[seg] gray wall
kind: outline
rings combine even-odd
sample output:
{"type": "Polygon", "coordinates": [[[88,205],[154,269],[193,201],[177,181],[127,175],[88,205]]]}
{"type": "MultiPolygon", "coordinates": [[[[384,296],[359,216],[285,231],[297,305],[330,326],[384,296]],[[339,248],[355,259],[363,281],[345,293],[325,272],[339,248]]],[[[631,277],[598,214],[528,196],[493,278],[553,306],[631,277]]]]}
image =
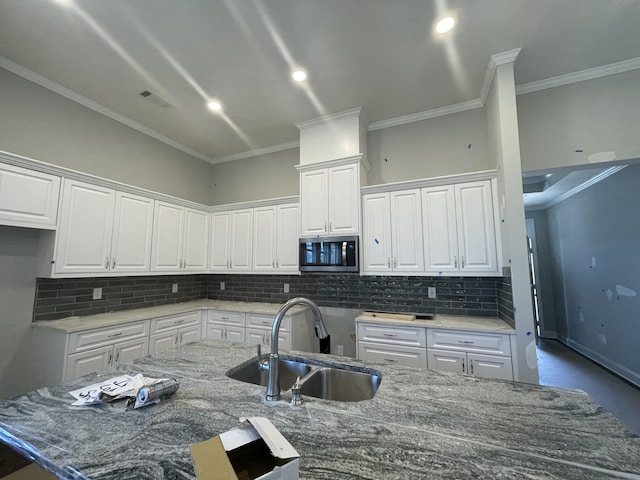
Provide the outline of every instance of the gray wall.
{"type": "Polygon", "coordinates": [[[518,96],[518,120],[520,132],[522,171],[542,170],[550,168],[585,164],[589,163],[588,156],[594,153],[614,151],[617,159],[624,160],[640,157],[640,136],[637,131],[640,120],[640,69],[628,72],[518,96]],[[583,149],[583,153],[576,153],[575,149],[583,149]]]}
{"type": "Polygon", "coordinates": [[[81,105],[0,68],[0,150],[29,157],[38,160],[204,204],[210,204],[211,165],[182,152],[81,105]]]}
{"type": "Polygon", "coordinates": [[[594,186],[581,192],[549,209],[548,214],[553,282],[557,318],[566,318],[565,324],[558,323],[558,336],[578,350],[612,369],[622,376],[640,385],[640,357],[637,352],[640,341],[640,299],[637,295],[640,290],[640,251],[637,247],[640,241],[640,223],[637,219],[640,202],[640,165],[636,164],[628,167],[594,186]]]}
{"type": "Polygon", "coordinates": [[[36,257],[38,246],[39,233],[37,230],[0,226],[0,288],[0,377],[0,398],[7,398],[39,386],[34,380],[31,374],[34,370],[33,365],[38,360],[29,347],[30,333],[36,285],[36,257]]]}

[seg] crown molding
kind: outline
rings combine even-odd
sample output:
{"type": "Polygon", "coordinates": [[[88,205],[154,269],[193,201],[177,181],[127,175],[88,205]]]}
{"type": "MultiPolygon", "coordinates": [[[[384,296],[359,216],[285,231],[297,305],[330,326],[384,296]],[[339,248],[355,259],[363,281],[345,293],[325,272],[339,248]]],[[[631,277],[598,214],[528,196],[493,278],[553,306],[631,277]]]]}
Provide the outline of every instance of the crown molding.
{"type": "Polygon", "coordinates": [[[315,126],[329,121],[333,121],[344,117],[363,116],[362,108],[360,107],[355,108],[332,114],[326,115],[308,120],[300,122],[295,123],[295,126],[300,130],[315,126]]]}
{"type": "Polygon", "coordinates": [[[52,80],[22,66],[4,57],[0,56],[0,67],[5,69],[21,77],[77,103],[127,126],[137,131],[201,160],[212,164],[215,160],[191,148],[181,144],[139,123],[65,87],[52,80]]]}
{"type": "Polygon", "coordinates": [[[357,162],[368,171],[371,169],[371,166],[362,153],[356,155],[314,163],[296,165],[295,167],[299,172],[312,171],[321,168],[328,168],[351,164],[357,162]]]}
{"type": "Polygon", "coordinates": [[[522,48],[517,48],[507,51],[489,56],[490,57],[482,84],[479,96],[479,100],[482,106],[485,104],[497,67],[509,63],[514,63],[522,48]]]}
{"type": "Polygon", "coordinates": [[[625,72],[637,69],[640,69],[640,57],[632,59],[588,69],[532,82],[516,86],[516,94],[520,95],[580,82],[625,72]]]}
{"type": "Polygon", "coordinates": [[[491,180],[497,177],[497,169],[458,174],[429,178],[382,184],[361,187],[361,195],[383,193],[394,191],[455,184],[456,183],[462,183],[474,181],[491,180]]]}
{"type": "Polygon", "coordinates": [[[295,141],[289,142],[267,147],[252,150],[215,158],[210,163],[216,164],[239,160],[272,153],[298,148],[300,145],[299,139],[295,141]]]}

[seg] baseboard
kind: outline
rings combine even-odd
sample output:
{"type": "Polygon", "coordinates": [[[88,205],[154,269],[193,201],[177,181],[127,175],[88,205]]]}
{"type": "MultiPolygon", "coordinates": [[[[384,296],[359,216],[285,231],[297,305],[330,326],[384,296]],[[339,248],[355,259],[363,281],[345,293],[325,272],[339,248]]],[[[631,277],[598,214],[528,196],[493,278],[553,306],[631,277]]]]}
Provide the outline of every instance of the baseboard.
{"type": "Polygon", "coordinates": [[[640,388],[640,374],[631,370],[624,366],[619,364],[584,346],[568,338],[559,339],[560,341],[587,358],[610,371],[637,387],[640,388]]]}

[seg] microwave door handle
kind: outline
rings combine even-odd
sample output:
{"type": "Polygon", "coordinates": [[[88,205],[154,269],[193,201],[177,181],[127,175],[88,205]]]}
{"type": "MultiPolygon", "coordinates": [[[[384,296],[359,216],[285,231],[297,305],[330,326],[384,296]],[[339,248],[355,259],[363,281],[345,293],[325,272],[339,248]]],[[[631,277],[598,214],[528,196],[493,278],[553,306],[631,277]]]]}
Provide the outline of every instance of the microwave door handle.
{"type": "Polygon", "coordinates": [[[342,264],[343,266],[347,266],[347,241],[343,241],[342,244],[342,264]]]}

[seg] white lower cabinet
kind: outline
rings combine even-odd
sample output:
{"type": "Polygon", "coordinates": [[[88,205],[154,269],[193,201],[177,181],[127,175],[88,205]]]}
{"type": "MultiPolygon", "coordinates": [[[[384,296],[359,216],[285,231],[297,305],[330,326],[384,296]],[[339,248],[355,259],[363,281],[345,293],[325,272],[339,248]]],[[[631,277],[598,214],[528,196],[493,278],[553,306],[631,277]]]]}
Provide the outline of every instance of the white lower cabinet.
{"type": "MultiPolygon", "coordinates": [[[[246,335],[246,343],[251,344],[261,344],[261,346],[271,348],[271,334],[274,317],[273,315],[259,314],[247,314],[246,335]]],[[[291,334],[292,322],[291,316],[285,316],[282,320],[278,334],[278,350],[292,350],[292,338],[291,334]]],[[[295,349],[309,351],[309,346],[301,344],[297,342],[295,349]]],[[[299,330],[305,326],[300,325],[299,330]]]]}
{"type": "Polygon", "coordinates": [[[426,344],[425,327],[417,327],[399,326],[376,323],[358,323],[357,325],[357,348],[358,358],[365,361],[390,363],[405,366],[427,368],[426,344]]]}
{"type": "Polygon", "coordinates": [[[245,342],[245,313],[241,312],[234,312],[209,310],[204,325],[205,337],[211,339],[226,340],[240,342],[245,342]]]}
{"type": "Polygon", "coordinates": [[[427,344],[428,364],[429,368],[435,370],[455,372],[487,378],[496,378],[508,380],[513,380],[513,370],[511,356],[510,336],[506,334],[500,334],[434,329],[427,329],[427,344]]]}
{"type": "Polygon", "coordinates": [[[151,319],[151,330],[149,346],[149,353],[152,354],[160,353],[173,348],[177,348],[188,343],[196,341],[201,339],[202,324],[200,318],[200,311],[196,311],[178,315],[151,319]]]}
{"type": "Polygon", "coordinates": [[[149,354],[149,321],[141,321],[121,325],[83,331],[69,334],[68,339],[67,354],[64,369],[64,380],[67,381],[89,373],[100,372],[122,363],[126,363],[149,354]]]}

